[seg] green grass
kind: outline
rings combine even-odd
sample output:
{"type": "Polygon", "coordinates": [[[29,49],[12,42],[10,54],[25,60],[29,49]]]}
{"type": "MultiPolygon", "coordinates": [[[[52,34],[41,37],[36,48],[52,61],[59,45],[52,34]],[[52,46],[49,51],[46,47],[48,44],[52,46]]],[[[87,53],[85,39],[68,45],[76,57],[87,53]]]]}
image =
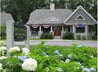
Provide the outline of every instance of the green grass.
{"type": "MultiPolygon", "coordinates": [[[[66,48],[70,48],[70,46],[52,46],[50,45],[47,47],[52,48],[56,48],[54,49],[60,48],[64,48],[62,49],[66,48]]],[[[19,46],[21,48],[26,47],[23,45],[16,45],[14,46],[19,46]]],[[[30,45],[30,48],[33,48],[37,46],[38,45],[30,45]]]]}
{"type": "Polygon", "coordinates": [[[83,41],[98,41],[96,40],[84,40],[72,39],[61,39],[64,40],[72,40],[83,41]]]}
{"type": "Polygon", "coordinates": [[[54,40],[52,39],[42,39],[32,38],[28,39],[31,40],[54,40]]]}

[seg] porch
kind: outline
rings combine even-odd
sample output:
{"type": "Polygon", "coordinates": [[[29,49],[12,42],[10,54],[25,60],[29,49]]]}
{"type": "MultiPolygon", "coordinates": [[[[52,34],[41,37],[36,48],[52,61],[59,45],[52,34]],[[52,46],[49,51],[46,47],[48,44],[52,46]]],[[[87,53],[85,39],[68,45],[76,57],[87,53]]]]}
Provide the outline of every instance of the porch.
{"type": "Polygon", "coordinates": [[[78,36],[80,36],[80,39],[82,40],[84,36],[86,38],[84,39],[88,39],[92,38],[90,37],[92,32],[91,28],[92,30],[92,26],[90,25],[82,25],[80,26],[76,24],[74,25],[62,25],[64,24],[60,25],[62,24],[58,25],[46,25],[42,24],[44,25],[35,25],[29,26],[30,28],[30,35],[31,33],[30,37],[33,38],[40,38],[41,35],[45,33],[52,34],[54,37],[54,39],[61,39],[64,33],[71,32],[75,33],[74,34],[74,39],[77,39],[78,36]]]}

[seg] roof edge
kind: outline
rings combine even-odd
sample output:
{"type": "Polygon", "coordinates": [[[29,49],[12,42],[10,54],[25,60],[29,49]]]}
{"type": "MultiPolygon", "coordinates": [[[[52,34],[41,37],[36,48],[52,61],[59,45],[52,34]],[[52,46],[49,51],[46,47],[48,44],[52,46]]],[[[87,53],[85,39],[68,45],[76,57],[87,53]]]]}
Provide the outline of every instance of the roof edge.
{"type": "Polygon", "coordinates": [[[89,14],[80,4],[73,13],[64,21],[64,25],[75,13],[79,10],[77,9],[82,9],[94,22],[97,23],[97,21],[90,15],[92,14],[89,14]]]}

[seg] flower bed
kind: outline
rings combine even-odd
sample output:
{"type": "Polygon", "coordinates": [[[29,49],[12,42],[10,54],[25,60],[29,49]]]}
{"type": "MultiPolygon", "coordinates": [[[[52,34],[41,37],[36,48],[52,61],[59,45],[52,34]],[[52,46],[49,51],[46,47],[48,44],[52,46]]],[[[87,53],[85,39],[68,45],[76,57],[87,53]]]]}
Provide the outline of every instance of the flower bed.
{"type": "Polygon", "coordinates": [[[38,45],[31,48],[30,49],[30,50],[26,48],[20,48],[16,46],[7,51],[6,47],[1,46],[0,49],[0,71],[3,72],[5,69],[5,72],[29,72],[27,71],[34,72],[97,72],[97,65],[96,67],[97,61],[97,52],[96,48],[92,48],[81,45],[78,45],[74,44],[70,47],[69,48],[65,48],[54,46],[49,46],[44,42],[43,42],[38,45]],[[6,51],[10,54],[7,58],[5,55],[6,55],[6,51]]]}

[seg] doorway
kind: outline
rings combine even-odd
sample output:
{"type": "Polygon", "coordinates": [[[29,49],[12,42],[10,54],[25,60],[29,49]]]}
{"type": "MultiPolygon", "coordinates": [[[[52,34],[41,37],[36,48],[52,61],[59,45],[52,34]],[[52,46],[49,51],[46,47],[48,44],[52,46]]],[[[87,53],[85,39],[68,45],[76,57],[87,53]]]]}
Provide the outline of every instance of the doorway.
{"type": "Polygon", "coordinates": [[[54,28],[54,36],[61,36],[61,27],[57,26],[55,27],[54,28]]]}

